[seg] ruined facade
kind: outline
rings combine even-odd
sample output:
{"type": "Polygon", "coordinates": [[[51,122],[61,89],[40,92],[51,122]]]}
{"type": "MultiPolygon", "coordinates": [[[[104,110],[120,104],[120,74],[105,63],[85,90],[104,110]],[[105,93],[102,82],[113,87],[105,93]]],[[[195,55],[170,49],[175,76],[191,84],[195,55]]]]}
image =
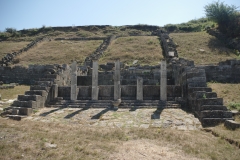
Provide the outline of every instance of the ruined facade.
{"type": "Polygon", "coordinates": [[[223,104],[223,99],[218,97],[216,93],[212,92],[211,88],[208,88],[206,83],[211,80],[222,82],[240,82],[240,61],[234,60],[219,63],[219,66],[195,66],[194,62],[179,58],[177,53],[176,46],[167,34],[161,30],[157,30],[153,32],[160,38],[165,60],[160,65],[154,66],[125,66],[120,60],[102,65],[98,65],[98,60],[113,38],[118,37],[108,37],[94,53],[85,59],[85,66],[78,66],[74,61],[71,66],[65,65],[52,65],[40,66],[34,65],[27,68],[19,67],[9,68],[11,67],[0,67],[0,81],[7,83],[15,82],[22,84],[32,84],[30,91],[26,91],[24,95],[19,95],[18,98],[9,109],[12,110],[12,117],[19,117],[13,115],[30,115],[33,109],[44,107],[79,107],[83,108],[96,107],[105,107],[146,108],[150,107],[159,108],[182,108],[190,111],[197,116],[204,126],[214,125],[229,119],[233,119],[232,114],[223,104]]]}

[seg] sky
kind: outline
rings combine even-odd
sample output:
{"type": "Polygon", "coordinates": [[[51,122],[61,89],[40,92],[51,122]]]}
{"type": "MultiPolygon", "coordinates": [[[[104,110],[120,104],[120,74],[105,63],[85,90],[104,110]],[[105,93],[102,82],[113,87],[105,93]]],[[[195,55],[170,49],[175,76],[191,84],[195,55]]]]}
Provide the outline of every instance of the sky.
{"type": "MultiPolygon", "coordinates": [[[[40,28],[43,26],[49,27],[64,26],[74,26],[97,25],[110,25],[114,26],[142,24],[162,26],[169,24],[176,24],[186,22],[193,19],[205,17],[204,6],[213,2],[213,0],[0,0],[0,31],[5,31],[6,28],[14,28],[18,30],[34,28],[40,28]]],[[[224,0],[225,4],[239,6],[240,8],[240,0],[224,0]]]]}

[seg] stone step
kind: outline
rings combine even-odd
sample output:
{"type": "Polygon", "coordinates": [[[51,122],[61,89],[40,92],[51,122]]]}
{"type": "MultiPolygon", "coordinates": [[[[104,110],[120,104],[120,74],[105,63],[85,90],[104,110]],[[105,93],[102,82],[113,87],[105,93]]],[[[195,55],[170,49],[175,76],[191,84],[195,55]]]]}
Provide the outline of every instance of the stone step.
{"type": "MultiPolygon", "coordinates": [[[[114,101],[110,100],[73,100],[75,101],[69,100],[59,100],[56,102],[52,102],[49,104],[66,104],[66,103],[70,104],[85,103],[111,103],[114,101]]],[[[164,104],[164,102],[157,100],[145,100],[141,101],[133,100],[123,100],[122,99],[121,104],[147,104],[145,105],[154,104],[164,104]]],[[[170,104],[178,104],[177,102],[173,101],[168,101],[165,103],[170,104]]],[[[60,96],[59,98],[61,99],[60,96]]]]}
{"type": "Polygon", "coordinates": [[[233,120],[233,118],[202,118],[201,121],[202,126],[204,127],[215,126],[226,121],[227,120],[233,120]]]}
{"type": "Polygon", "coordinates": [[[204,118],[232,118],[232,113],[231,111],[215,110],[203,110],[205,111],[201,111],[199,115],[201,119],[204,118]]]}
{"type": "Polygon", "coordinates": [[[189,95],[192,96],[189,98],[196,99],[201,99],[205,97],[206,98],[217,98],[217,94],[215,92],[211,92],[199,91],[194,91],[196,92],[192,92],[194,93],[189,95]]]}
{"type": "Polygon", "coordinates": [[[50,87],[43,86],[37,85],[32,85],[31,87],[30,85],[30,90],[43,90],[49,92],[50,88],[50,87]]]}
{"type": "Polygon", "coordinates": [[[12,107],[12,115],[25,115],[30,116],[31,115],[33,111],[32,108],[18,107],[12,107]]]}
{"type": "Polygon", "coordinates": [[[31,108],[37,108],[37,104],[36,101],[19,101],[17,100],[13,102],[12,106],[18,107],[31,108]]]}
{"type": "Polygon", "coordinates": [[[204,98],[200,99],[197,99],[196,102],[196,109],[199,110],[201,109],[199,108],[203,105],[223,105],[223,98],[204,98]]]}
{"type": "MultiPolygon", "coordinates": [[[[113,107],[113,105],[111,104],[98,104],[94,103],[96,104],[67,104],[63,105],[65,104],[60,105],[60,104],[53,105],[49,105],[49,107],[59,108],[63,108],[67,107],[72,108],[104,108],[113,107]]],[[[123,105],[119,105],[118,108],[180,108],[180,106],[178,105],[150,105],[151,106],[143,105],[137,105],[129,106],[123,105]]]]}
{"type": "Polygon", "coordinates": [[[207,110],[220,110],[227,111],[228,110],[226,106],[220,105],[203,105],[201,106],[200,107],[200,111],[207,110]]]}
{"type": "Polygon", "coordinates": [[[25,91],[25,95],[40,95],[46,97],[47,96],[47,92],[44,90],[33,90],[29,91],[25,91]]]}
{"type": "Polygon", "coordinates": [[[208,87],[191,87],[193,88],[188,88],[188,94],[191,94],[196,91],[203,91],[208,92],[212,92],[212,89],[208,87]]]}
{"type": "Polygon", "coordinates": [[[42,81],[52,81],[52,82],[56,79],[54,78],[40,78],[37,80],[42,81]]]}
{"type": "Polygon", "coordinates": [[[14,101],[12,105],[10,106],[16,107],[31,108],[35,109],[44,107],[45,103],[45,97],[44,99],[43,97],[44,100],[36,101],[31,101],[33,100],[27,101],[20,101],[18,100],[14,101]]]}
{"type": "Polygon", "coordinates": [[[36,81],[36,85],[45,86],[51,86],[53,83],[53,81],[36,81]]]}
{"type": "MultiPolygon", "coordinates": [[[[79,108],[89,107],[102,108],[109,107],[113,106],[112,101],[108,100],[100,100],[96,101],[88,100],[77,100],[73,101],[69,100],[61,100],[56,102],[51,102],[48,104],[52,107],[75,107],[79,108]]],[[[174,101],[169,101],[165,103],[158,100],[154,101],[149,100],[143,101],[129,100],[125,100],[120,103],[119,108],[129,108],[133,107],[142,108],[149,108],[151,107],[155,108],[159,107],[172,108],[180,108],[181,106],[181,105],[174,101]]]]}
{"type": "Polygon", "coordinates": [[[7,115],[6,117],[10,118],[11,119],[20,121],[22,118],[26,118],[28,116],[18,115],[7,115]]]}
{"type": "Polygon", "coordinates": [[[33,101],[38,101],[42,100],[42,96],[38,95],[18,95],[18,100],[21,101],[28,101],[32,100],[33,101]]]}

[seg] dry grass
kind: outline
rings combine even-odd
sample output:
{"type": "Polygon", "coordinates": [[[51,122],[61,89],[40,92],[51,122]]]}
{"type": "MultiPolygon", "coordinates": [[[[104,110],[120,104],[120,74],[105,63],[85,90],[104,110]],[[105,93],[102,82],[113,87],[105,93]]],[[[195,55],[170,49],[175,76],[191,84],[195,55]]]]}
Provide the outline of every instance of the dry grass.
{"type": "Polygon", "coordinates": [[[179,57],[185,58],[190,60],[194,60],[195,64],[212,64],[229,59],[237,58],[238,57],[234,54],[233,50],[226,48],[225,45],[216,38],[212,36],[205,32],[193,32],[191,33],[172,33],[171,32],[170,37],[172,37],[174,42],[180,46],[177,48],[179,55],[179,57]],[[202,49],[205,51],[200,51],[200,49],[202,49]]]}
{"type": "MultiPolygon", "coordinates": [[[[23,94],[30,89],[30,86],[20,85],[18,86],[16,86],[12,89],[0,89],[0,93],[2,97],[2,100],[6,99],[7,100],[12,99],[16,99],[19,94],[23,94]]],[[[0,107],[4,108],[10,105],[11,104],[2,104],[4,105],[0,107]]]]}
{"type": "Polygon", "coordinates": [[[223,126],[225,125],[222,124],[213,128],[212,129],[213,131],[220,135],[220,137],[224,137],[229,139],[234,140],[240,143],[240,130],[239,128],[235,130],[230,130],[223,126]]]}
{"type": "MultiPolygon", "coordinates": [[[[137,145],[140,141],[138,140],[146,140],[160,147],[166,147],[171,148],[171,152],[175,152],[181,154],[182,150],[187,158],[192,159],[196,157],[204,159],[217,159],[221,160],[226,159],[239,159],[240,151],[239,149],[220,138],[217,138],[208,133],[201,131],[180,131],[169,129],[157,129],[153,128],[145,129],[126,129],[124,130],[116,128],[109,129],[109,128],[94,128],[83,127],[76,124],[74,125],[69,125],[61,123],[48,123],[46,122],[25,120],[21,121],[13,121],[1,118],[0,131],[0,159],[67,159],[107,159],[116,153],[122,151],[118,149],[128,149],[120,147],[127,141],[131,141],[137,145]],[[57,144],[57,149],[48,148],[44,145],[47,143],[57,144]]],[[[134,152],[141,152],[141,150],[137,150],[134,152]]],[[[125,155],[121,155],[120,160],[125,155]]],[[[127,159],[131,159],[131,157],[126,157],[127,159]]],[[[130,148],[131,152],[134,148],[130,148]]]]}
{"type": "Polygon", "coordinates": [[[121,61],[125,63],[132,64],[133,60],[138,60],[140,64],[142,64],[155,65],[159,63],[162,58],[163,60],[162,51],[159,40],[155,37],[143,36],[138,37],[133,37],[129,36],[131,37],[122,37],[115,40],[112,43],[104,53],[104,56],[100,59],[100,63],[105,63],[107,62],[117,60],[115,59],[120,58],[121,61]]]}
{"type": "MultiPolygon", "coordinates": [[[[224,99],[224,105],[228,106],[228,108],[231,104],[235,103],[239,103],[240,105],[240,84],[231,84],[227,83],[229,84],[217,83],[208,83],[208,86],[212,88],[214,93],[215,92],[216,92],[219,98],[220,97],[224,99]]],[[[232,109],[234,108],[229,108],[232,109]]]]}
{"type": "Polygon", "coordinates": [[[27,41],[17,42],[9,41],[2,41],[4,42],[0,42],[0,59],[1,59],[8,53],[10,53],[18,51],[26,46],[31,42],[27,41]]]}
{"type": "Polygon", "coordinates": [[[67,64],[71,63],[72,60],[76,60],[77,62],[82,63],[86,57],[87,56],[94,52],[96,48],[103,42],[100,40],[92,41],[55,41],[43,42],[27,52],[24,53],[18,57],[21,65],[38,64],[67,64]]]}

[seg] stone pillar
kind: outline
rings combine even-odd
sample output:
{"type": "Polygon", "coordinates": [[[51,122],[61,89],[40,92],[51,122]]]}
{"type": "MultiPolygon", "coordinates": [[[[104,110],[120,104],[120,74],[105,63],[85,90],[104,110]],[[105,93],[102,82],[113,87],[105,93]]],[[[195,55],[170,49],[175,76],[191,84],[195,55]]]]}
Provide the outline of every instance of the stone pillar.
{"type": "Polygon", "coordinates": [[[93,60],[92,71],[92,100],[98,100],[98,95],[99,91],[98,84],[98,62],[97,60],[93,60]]]}
{"type": "Polygon", "coordinates": [[[57,84],[53,84],[52,88],[53,86],[52,94],[53,92],[53,98],[57,98],[58,96],[58,85],[57,84]]]}
{"type": "Polygon", "coordinates": [[[53,84],[52,86],[51,93],[51,101],[52,101],[56,100],[54,99],[58,97],[58,85],[57,84],[53,84]]]}
{"type": "Polygon", "coordinates": [[[71,95],[70,99],[72,100],[76,100],[77,98],[77,65],[76,61],[74,61],[71,66],[71,93],[70,97],[71,95]]]}
{"type": "Polygon", "coordinates": [[[141,100],[142,102],[143,98],[143,78],[142,77],[138,77],[137,80],[137,95],[136,99],[139,100],[141,100]]]}
{"type": "Polygon", "coordinates": [[[120,76],[120,61],[119,59],[115,61],[115,65],[114,80],[114,100],[122,99],[121,98],[121,91],[120,76]]]}
{"type": "Polygon", "coordinates": [[[167,67],[165,59],[164,61],[161,61],[161,71],[160,86],[160,100],[163,101],[167,101],[167,69],[166,69],[167,67]]]}

